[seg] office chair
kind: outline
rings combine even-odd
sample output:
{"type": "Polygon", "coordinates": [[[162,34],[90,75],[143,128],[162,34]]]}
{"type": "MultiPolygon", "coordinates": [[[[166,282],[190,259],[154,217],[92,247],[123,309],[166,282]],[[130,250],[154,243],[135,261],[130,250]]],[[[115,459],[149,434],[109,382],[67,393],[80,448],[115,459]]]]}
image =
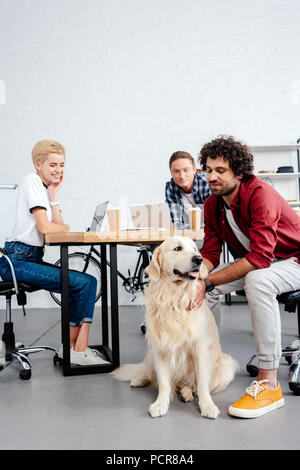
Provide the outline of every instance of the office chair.
{"type": "MultiPolygon", "coordinates": [[[[23,282],[17,282],[12,262],[6,254],[4,249],[0,248],[0,255],[4,256],[8,262],[11,270],[12,277],[12,281],[2,281],[0,277],[0,296],[6,296],[6,321],[4,324],[4,329],[2,337],[2,340],[5,346],[5,361],[9,361],[18,360],[22,367],[19,376],[22,380],[27,380],[31,378],[31,365],[27,357],[29,354],[46,350],[56,352],[55,348],[47,346],[38,346],[24,347],[24,345],[19,343],[15,344],[15,338],[11,313],[11,297],[16,294],[18,305],[26,306],[26,293],[41,290],[38,288],[23,282]]],[[[4,367],[0,365],[0,370],[4,368],[4,367]]]]}

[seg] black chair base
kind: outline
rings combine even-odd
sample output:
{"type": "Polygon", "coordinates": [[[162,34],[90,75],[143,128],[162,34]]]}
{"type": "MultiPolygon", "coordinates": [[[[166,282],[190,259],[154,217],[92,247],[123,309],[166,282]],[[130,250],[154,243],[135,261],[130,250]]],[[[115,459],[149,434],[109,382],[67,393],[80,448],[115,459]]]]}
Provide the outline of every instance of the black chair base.
{"type": "Polygon", "coordinates": [[[31,378],[31,364],[27,356],[30,354],[39,352],[44,351],[51,351],[56,353],[56,349],[48,346],[34,346],[26,347],[20,343],[15,344],[15,337],[13,329],[13,322],[4,322],[4,331],[2,336],[2,340],[5,346],[5,360],[10,363],[15,360],[19,362],[22,368],[19,374],[20,379],[27,380],[31,378]]]}
{"type": "Polygon", "coordinates": [[[6,296],[6,321],[4,324],[4,329],[2,337],[2,340],[5,346],[5,360],[7,364],[0,366],[0,370],[2,370],[10,363],[15,360],[19,362],[22,368],[18,376],[23,380],[27,380],[31,378],[31,364],[27,356],[30,354],[43,351],[51,351],[56,353],[56,349],[48,346],[36,346],[24,347],[24,345],[20,343],[15,344],[15,337],[13,327],[13,323],[11,320],[11,299],[13,295],[17,295],[18,305],[26,306],[26,292],[33,292],[40,289],[22,282],[18,283],[18,294],[16,294],[15,286],[13,282],[9,282],[2,281],[0,284],[0,295],[6,296]]]}

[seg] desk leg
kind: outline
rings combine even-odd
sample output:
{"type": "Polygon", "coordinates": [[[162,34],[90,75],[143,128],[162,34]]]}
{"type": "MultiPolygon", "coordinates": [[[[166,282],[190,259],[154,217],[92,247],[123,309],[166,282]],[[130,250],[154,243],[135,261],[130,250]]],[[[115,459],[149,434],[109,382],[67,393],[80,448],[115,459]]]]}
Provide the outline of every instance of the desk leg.
{"type": "Polygon", "coordinates": [[[118,367],[120,364],[119,341],[119,323],[118,300],[118,288],[117,265],[117,245],[114,243],[110,245],[110,262],[111,266],[110,270],[111,292],[111,318],[112,340],[112,363],[114,367],[118,367]]]}
{"type": "Polygon", "coordinates": [[[60,249],[61,265],[61,288],[62,290],[61,295],[62,329],[63,355],[63,375],[70,375],[70,340],[69,317],[70,319],[69,310],[69,279],[68,270],[69,266],[68,253],[68,245],[61,245],[60,249]]]}
{"type": "Polygon", "coordinates": [[[107,267],[106,260],[107,262],[106,248],[106,244],[101,244],[101,288],[102,320],[102,342],[104,347],[108,346],[108,306],[107,285],[107,267]]]}

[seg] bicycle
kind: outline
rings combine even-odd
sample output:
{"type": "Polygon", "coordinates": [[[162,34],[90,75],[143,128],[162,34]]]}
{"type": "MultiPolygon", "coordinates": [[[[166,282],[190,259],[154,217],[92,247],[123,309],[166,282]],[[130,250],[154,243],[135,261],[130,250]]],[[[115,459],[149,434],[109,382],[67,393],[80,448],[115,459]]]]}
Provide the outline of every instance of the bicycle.
{"type": "MultiPolygon", "coordinates": [[[[139,254],[133,276],[132,276],[129,268],[128,273],[128,277],[124,276],[121,272],[117,270],[117,275],[122,279],[125,290],[133,296],[132,303],[136,298],[136,293],[139,291],[143,292],[148,282],[148,276],[145,272],[145,268],[149,265],[152,257],[152,248],[148,245],[141,245],[137,250],[139,254]]],[[[88,252],[73,252],[68,255],[69,269],[75,270],[93,275],[97,280],[97,287],[95,303],[98,301],[102,294],[101,285],[101,254],[92,244],[88,252]]],[[[61,305],[60,294],[50,292],[52,299],[59,305],[61,305]]],[[[61,266],[61,260],[59,259],[53,264],[56,266],[61,266]]],[[[110,263],[107,259],[106,262],[107,266],[110,267],[110,263]]]]}

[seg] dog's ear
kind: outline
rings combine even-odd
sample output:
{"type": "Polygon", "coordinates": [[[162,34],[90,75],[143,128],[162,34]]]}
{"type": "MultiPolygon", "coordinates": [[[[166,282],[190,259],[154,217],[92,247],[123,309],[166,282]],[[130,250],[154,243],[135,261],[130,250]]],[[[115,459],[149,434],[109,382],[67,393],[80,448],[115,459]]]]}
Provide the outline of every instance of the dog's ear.
{"type": "Polygon", "coordinates": [[[207,266],[202,262],[200,269],[199,276],[202,279],[204,279],[208,277],[209,272],[207,266]]]}
{"type": "Polygon", "coordinates": [[[148,274],[151,281],[152,280],[157,281],[160,277],[160,264],[161,252],[160,247],[157,247],[154,252],[152,258],[152,259],[149,265],[145,270],[146,274],[148,274]]]}

